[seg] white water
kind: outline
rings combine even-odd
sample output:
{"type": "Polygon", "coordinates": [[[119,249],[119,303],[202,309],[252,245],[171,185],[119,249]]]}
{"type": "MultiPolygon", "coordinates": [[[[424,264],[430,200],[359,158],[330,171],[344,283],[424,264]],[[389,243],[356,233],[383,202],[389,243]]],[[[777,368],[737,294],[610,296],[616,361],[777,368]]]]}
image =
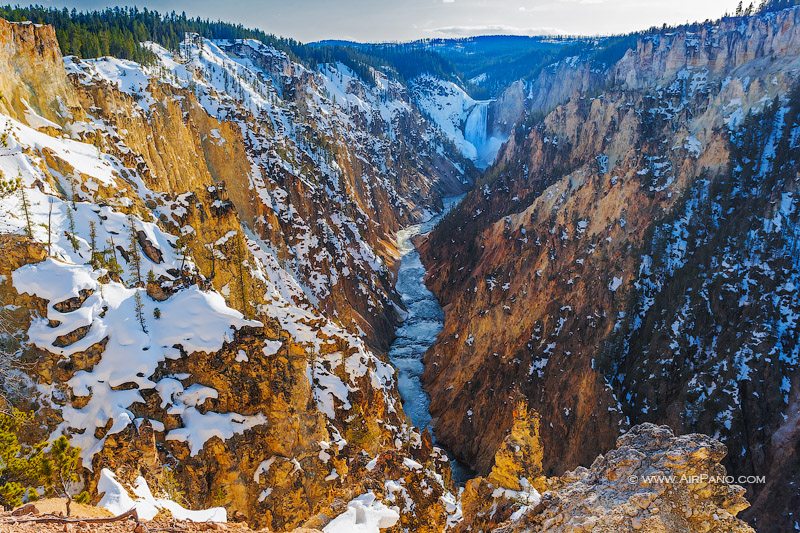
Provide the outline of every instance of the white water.
{"type": "Polygon", "coordinates": [[[494,136],[489,137],[488,126],[488,114],[490,101],[482,101],[476,103],[470,111],[464,125],[464,139],[475,148],[476,154],[474,162],[480,168],[485,169],[493,163],[504,140],[494,136]]]}
{"type": "Polygon", "coordinates": [[[477,102],[470,112],[465,123],[464,132],[465,139],[475,147],[479,154],[482,146],[486,143],[487,137],[488,112],[489,102],[477,102]]]}
{"type": "MultiPolygon", "coordinates": [[[[434,435],[431,423],[430,400],[422,385],[421,378],[424,368],[422,359],[428,348],[432,345],[443,328],[444,313],[437,299],[427,288],[424,281],[426,271],[421,261],[419,253],[414,246],[412,240],[414,236],[430,232],[443,217],[451,209],[460,201],[462,197],[451,197],[444,200],[444,210],[424,223],[406,228],[397,233],[397,243],[401,258],[396,287],[408,312],[404,322],[396,332],[396,338],[390,348],[389,357],[398,372],[398,386],[404,409],[414,425],[419,428],[426,428],[434,435]]],[[[455,480],[465,480],[470,477],[468,469],[455,462],[451,462],[455,480]]]]}

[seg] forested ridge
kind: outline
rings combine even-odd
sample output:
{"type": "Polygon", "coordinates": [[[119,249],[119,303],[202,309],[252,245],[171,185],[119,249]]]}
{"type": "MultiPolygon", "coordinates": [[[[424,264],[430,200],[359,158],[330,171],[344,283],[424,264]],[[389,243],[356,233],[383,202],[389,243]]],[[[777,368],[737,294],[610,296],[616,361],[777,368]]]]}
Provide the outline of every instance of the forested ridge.
{"type": "Polygon", "coordinates": [[[110,56],[148,64],[155,60],[154,54],[140,44],[148,40],[177,52],[186,32],[196,33],[209,39],[255,39],[286,53],[293,59],[309,66],[325,63],[341,62],[349,67],[363,80],[373,83],[371,68],[392,68],[402,79],[409,79],[424,72],[446,77],[453,76],[453,69],[449,62],[431,51],[405,49],[401,47],[367,51],[345,46],[307,45],[290,38],[280,37],[258,29],[248,28],[242,25],[189,16],[185,13],[170,12],[165,14],[145,8],[117,7],[96,11],[83,11],[52,8],[38,5],[30,6],[0,6],[0,17],[13,22],[29,21],[39,24],[48,24],[54,27],[63,54],[87,58],[110,56]]]}
{"type": "Polygon", "coordinates": [[[13,22],[31,21],[38,24],[48,24],[54,26],[62,53],[87,58],[110,56],[147,63],[154,59],[153,54],[139,44],[144,41],[152,41],[172,50],[177,50],[186,32],[194,32],[204,37],[216,39],[234,39],[253,38],[287,51],[301,47],[300,43],[291,39],[278,37],[260,30],[246,28],[242,25],[189,17],[184,13],[171,12],[164,15],[154,10],[123,7],[108,8],[101,11],[83,11],[51,8],[42,6],[6,6],[0,7],[0,17],[13,22]]]}
{"type": "MultiPolygon", "coordinates": [[[[390,71],[400,79],[406,81],[425,73],[459,82],[477,97],[490,97],[507,84],[509,71],[514,79],[535,77],[544,66],[565,57],[591,55],[593,60],[605,64],[613,63],[626,53],[639,35],[668,28],[653,28],[645,32],[597,39],[498,36],[462,39],[425,40],[409,43],[388,43],[366,44],[335,41],[307,44],[242,25],[189,16],[185,13],[170,12],[165,14],[145,8],[117,7],[91,11],[60,9],[38,5],[28,6],[0,6],[0,18],[15,22],[30,21],[54,26],[62,54],[87,58],[110,56],[150,65],[155,59],[154,54],[140,43],[152,41],[177,52],[186,32],[192,32],[211,39],[255,39],[286,53],[294,60],[313,68],[319,64],[339,62],[349,67],[364,81],[374,84],[372,69],[390,71]],[[488,74],[488,78],[477,84],[471,80],[479,71],[488,74]],[[513,54],[506,50],[509,40],[513,42],[513,54]],[[520,47],[520,40],[530,42],[520,47]]],[[[733,15],[741,16],[755,12],[775,12],[797,5],[800,0],[763,0],[759,3],[741,4],[733,15]]]]}

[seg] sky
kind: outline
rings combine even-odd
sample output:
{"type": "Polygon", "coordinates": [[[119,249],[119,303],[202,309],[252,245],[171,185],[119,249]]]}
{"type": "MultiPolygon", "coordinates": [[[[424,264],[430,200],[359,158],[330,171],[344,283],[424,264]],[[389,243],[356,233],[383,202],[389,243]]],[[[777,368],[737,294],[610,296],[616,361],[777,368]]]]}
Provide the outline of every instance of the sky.
{"type": "Polygon", "coordinates": [[[327,39],[344,39],[360,41],[399,41],[437,37],[457,37],[488,34],[544,35],[553,34],[590,35],[624,33],[667,23],[671,25],[716,18],[734,10],[739,0],[170,0],[141,0],[116,2],[109,0],[38,0],[38,4],[83,9],[94,9],[118,5],[136,5],[164,11],[184,11],[188,14],[239,23],[306,42],[327,39]]]}

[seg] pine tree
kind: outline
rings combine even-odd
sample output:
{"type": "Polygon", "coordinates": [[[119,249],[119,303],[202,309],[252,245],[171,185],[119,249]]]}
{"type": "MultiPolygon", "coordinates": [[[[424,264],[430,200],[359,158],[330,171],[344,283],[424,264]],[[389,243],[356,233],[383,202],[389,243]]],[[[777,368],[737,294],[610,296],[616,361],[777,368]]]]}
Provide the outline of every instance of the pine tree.
{"type": "Polygon", "coordinates": [[[71,446],[66,438],[62,436],[55,440],[48,449],[46,440],[27,445],[20,442],[20,435],[31,435],[31,425],[34,420],[33,413],[27,413],[12,407],[8,412],[0,411],[0,504],[7,510],[21,505],[26,494],[33,496],[59,496],[67,498],[67,510],[69,515],[69,504],[73,501],[88,501],[88,493],[84,492],[75,498],[81,469],[80,450],[71,446]],[[38,491],[43,490],[43,495],[38,491]]]}
{"type": "Polygon", "coordinates": [[[20,179],[10,180],[12,179],[6,180],[2,170],[0,170],[0,199],[5,199],[9,197],[18,192],[21,185],[20,179]]]}
{"type": "Polygon", "coordinates": [[[136,318],[139,322],[143,332],[146,333],[148,332],[145,321],[143,300],[139,289],[135,289],[134,297],[136,318]]]}
{"type": "Polygon", "coordinates": [[[52,255],[52,222],[53,202],[53,198],[49,196],[48,203],[48,208],[47,231],[47,253],[48,257],[52,255]]]}
{"type": "Polygon", "coordinates": [[[73,209],[71,206],[67,206],[66,211],[67,211],[68,227],[68,239],[71,245],[74,252],[78,253],[79,244],[76,235],[75,222],[73,213],[73,209]]]}
{"type": "Polygon", "coordinates": [[[116,253],[116,247],[112,236],[107,242],[107,248],[103,251],[104,262],[104,266],[108,271],[109,275],[114,279],[119,279],[123,272],[123,270],[118,260],[116,253]]]}
{"type": "Polygon", "coordinates": [[[101,262],[97,248],[97,238],[96,225],[94,221],[90,221],[89,225],[90,249],[90,264],[94,270],[95,269],[99,268],[101,262]]]}
{"type": "Polygon", "coordinates": [[[0,199],[6,198],[17,192],[20,185],[20,180],[6,180],[4,175],[0,169],[0,199]]]}
{"type": "Polygon", "coordinates": [[[132,271],[133,281],[137,286],[142,286],[141,265],[141,256],[139,250],[139,243],[135,223],[135,219],[132,214],[128,216],[129,228],[129,240],[128,261],[132,271]]]}
{"type": "Polygon", "coordinates": [[[24,426],[30,422],[31,415],[12,408],[11,414],[0,412],[0,503],[7,510],[21,505],[26,486],[31,480],[36,480],[39,467],[38,463],[33,462],[33,457],[40,455],[41,450],[27,450],[19,443],[18,436],[24,426]]]}
{"type": "Polygon", "coordinates": [[[76,182],[74,176],[70,176],[69,180],[70,184],[70,203],[73,210],[77,210],[76,202],[75,197],[76,199],[76,182]]]}
{"type": "Polygon", "coordinates": [[[182,234],[176,241],[176,250],[181,260],[180,267],[180,272],[182,276],[183,274],[187,257],[189,253],[188,246],[188,235],[182,234]]]}
{"type": "Polygon", "coordinates": [[[88,501],[89,495],[85,491],[75,496],[78,491],[78,483],[80,479],[78,472],[81,463],[79,449],[71,446],[66,437],[62,435],[53,442],[47,454],[44,471],[46,475],[46,479],[49,483],[45,485],[51,493],[66,499],[66,515],[71,516],[71,504],[74,500],[80,503],[88,501]]]}
{"type": "Polygon", "coordinates": [[[24,185],[22,184],[21,175],[17,179],[19,195],[26,223],[26,233],[29,239],[33,238],[32,226],[29,205],[27,196],[24,185]]]}

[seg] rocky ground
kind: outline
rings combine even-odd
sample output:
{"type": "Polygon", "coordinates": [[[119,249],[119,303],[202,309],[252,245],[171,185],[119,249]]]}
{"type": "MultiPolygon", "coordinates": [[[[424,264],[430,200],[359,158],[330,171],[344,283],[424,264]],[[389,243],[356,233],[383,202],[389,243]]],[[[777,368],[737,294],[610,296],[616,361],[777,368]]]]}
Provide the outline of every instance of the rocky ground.
{"type": "MultiPolygon", "coordinates": [[[[528,411],[523,402],[515,406],[513,429],[498,452],[493,470],[488,477],[469,481],[462,496],[463,518],[453,531],[496,531],[500,533],[588,531],[599,532],[715,532],[752,533],[753,529],[736,516],[750,505],[744,497],[745,488],[732,483],[721,463],[728,450],[718,440],[699,434],[676,436],[668,427],[651,424],[636,426],[617,440],[616,448],[597,458],[589,468],[580,467],[559,477],[547,477],[542,474],[543,453],[538,414],[528,411]]],[[[103,531],[114,532],[253,531],[243,524],[196,523],[176,520],[164,513],[157,515],[154,520],[141,522],[132,516],[118,520],[103,509],[73,503],[73,518],[64,518],[63,500],[47,500],[0,515],[0,532],[103,531]]],[[[315,533],[317,529],[298,528],[292,533],[315,533]]],[[[399,526],[386,531],[400,531],[399,526]]]]}
{"type": "Polygon", "coordinates": [[[203,523],[175,520],[169,517],[157,517],[152,521],[140,521],[133,517],[107,522],[102,522],[115,518],[112,514],[103,508],[75,503],[71,505],[70,517],[66,518],[65,499],[45,499],[8,512],[0,513],[0,533],[11,532],[34,533],[95,531],[137,533],[164,531],[184,531],[188,532],[203,531],[253,531],[244,524],[231,523],[229,524],[203,523]]]}
{"type": "Polygon", "coordinates": [[[71,505],[70,517],[66,517],[65,499],[49,498],[0,514],[0,531],[5,532],[17,531],[24,532],[76,531],[120,531],[142,533],[146,531],[251,531],[246,526],[238,524],[202,524],[174,520],[168,517],[157,517],[154,521],[142,522],[133,517],[107,522],[116,519],[111,513],[100,507],[75,503],[71,505]]]}

